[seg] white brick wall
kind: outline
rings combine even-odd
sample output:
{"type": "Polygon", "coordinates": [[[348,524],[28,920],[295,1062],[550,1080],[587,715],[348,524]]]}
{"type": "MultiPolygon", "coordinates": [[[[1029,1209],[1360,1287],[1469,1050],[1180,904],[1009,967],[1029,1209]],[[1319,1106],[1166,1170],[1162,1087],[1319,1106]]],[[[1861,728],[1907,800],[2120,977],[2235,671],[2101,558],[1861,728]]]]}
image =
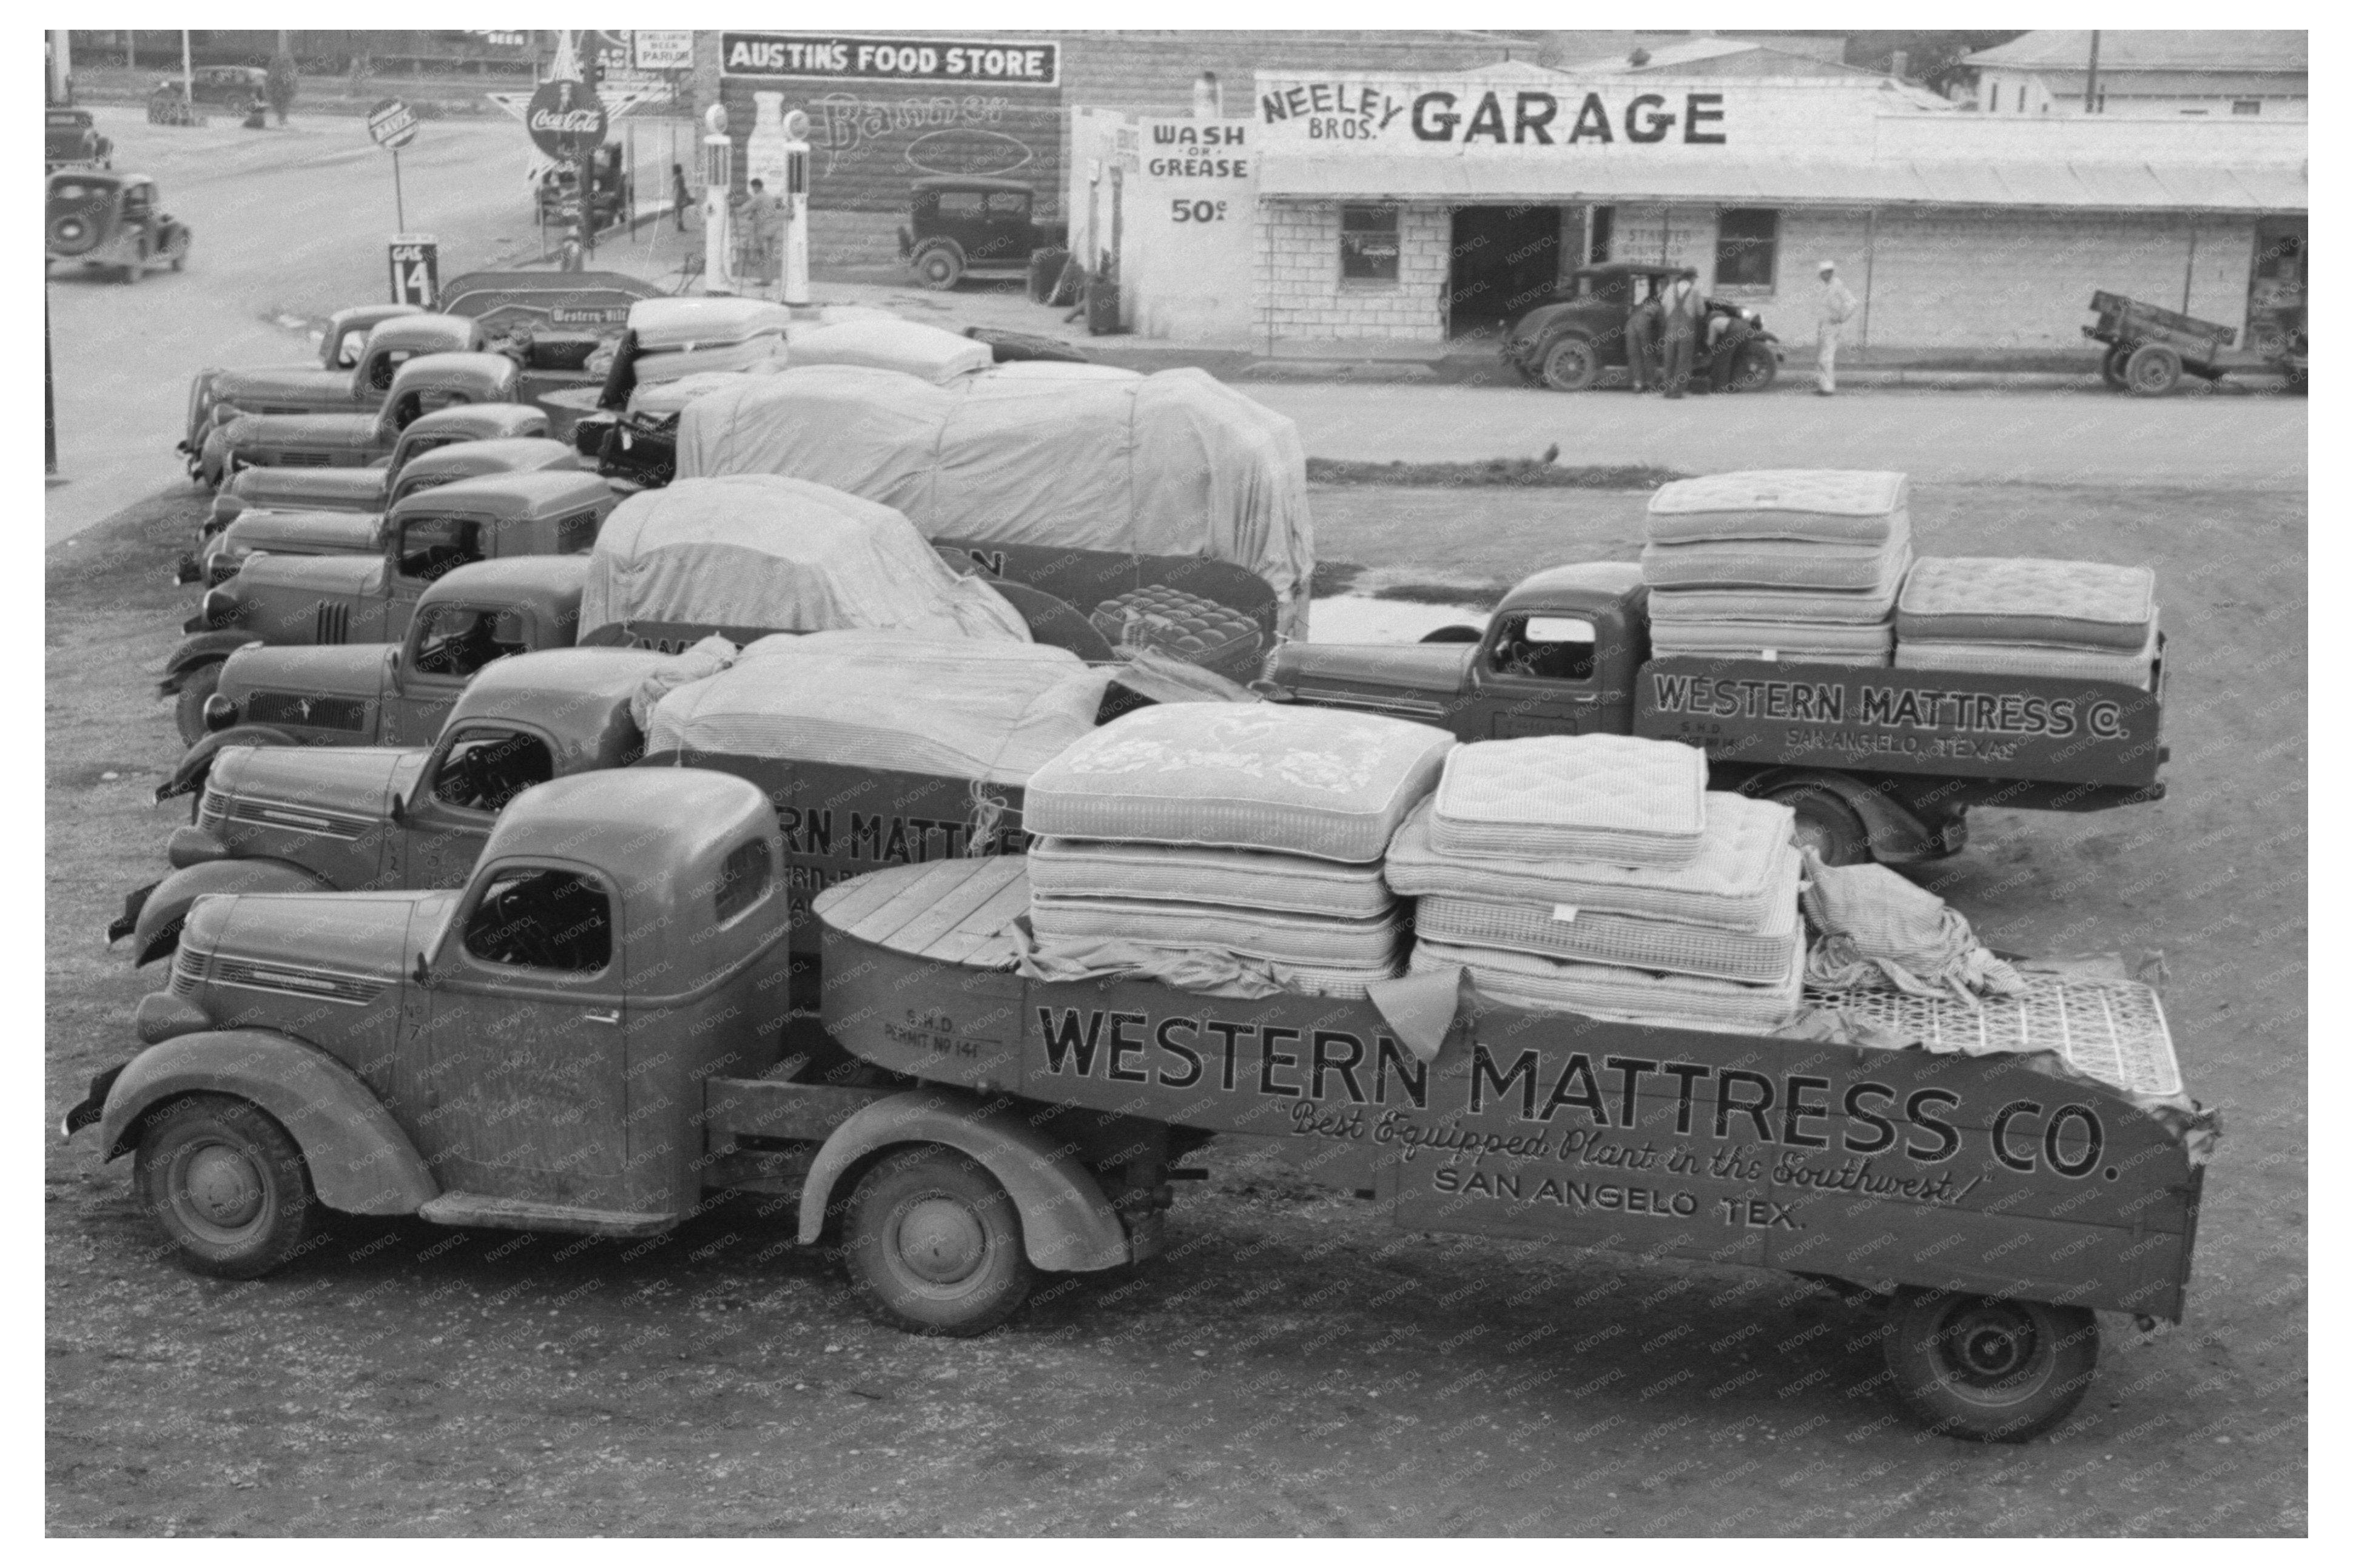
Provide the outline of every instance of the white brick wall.
{"type": "Polygon", "coordinates": [[[1260,336],[1273,339],[1353,339],[1437,343],[1444,337],[1443,300],[1451,222],[1450,211],[1440,205],[1409,205],[1399,210],[1399,276],[1393,284],[1341,279],[1339,203],[1266,201],[1260,203],[1252,308],[1260,336]]]}

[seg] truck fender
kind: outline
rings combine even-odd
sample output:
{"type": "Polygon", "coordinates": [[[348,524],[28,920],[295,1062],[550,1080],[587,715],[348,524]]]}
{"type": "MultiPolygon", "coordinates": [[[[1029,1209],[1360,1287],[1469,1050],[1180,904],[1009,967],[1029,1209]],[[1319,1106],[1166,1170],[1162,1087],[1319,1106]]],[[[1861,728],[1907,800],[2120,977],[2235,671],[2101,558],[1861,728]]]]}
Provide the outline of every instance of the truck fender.
{"type": "Polygon", "coordinates": [[[222,750],[238,746],[287,746],[298,743],[295,738],[275,728],[257,725],[239,725],[208,734],[191,746],[168,779],[157,786],[153,795],[157,805],[178,795],[195,793],[204,787],[213,763],[222,750]]]}
{"type": "Polygon", "coordinates": [[[276,1120],[301,1148],[320,1200],[330,1208],[355,1214],[398,1215],[414,1213],[441,1191],[424,1161],[384,1106],[352,1069],[324,1052],[290,1037],[263,1029],[232,1029],[185,1034],[144,1050],[124,1068],[109,1089],[100,1122],[102,1157],[110,1161],[132,1150],[146,1113],[172,1100],[194,1093],[227,1094],[250,1101],[276,1120]]]}
{"type": "Polygon", "coordinates": [[[1793,768],[1768,770],[1746,782],[1741,792],[1761,799],[1780,789],[1798,784],[1811,784],[1831,791],[1857,813],[1868,833],[1874,862],[1903,862],[1925,858],[1936,854],[1938,839],[1910,810],[1856,778],[1835,771],[1793,768]]]}
{"type": "Polygon", "coordinates": [[[141,898],[132,926],[134,968],[172,953],[176,948],[186,916],[196,899],[213,893],[233,894],[333,891],[332,885],[310,870],[280,860],[225,858],[202,862],[173,871],[141,898]]]}
{"type": "Polygon", "coordinates": [[[827,1221],[831,1191],[841,1177],[867,1156],[894,1146],[927,1142],[946,1145],[974,1157],[1004,1186],[1021,1217],[1026,1254],[1034,1267],[1050,1271],[1087,1271],[1117,1268],[1130,1261],[1131,1251],[1124,1228],[1092,1175],[1071,1154],[1019,1115],[986,1107],[971,1095],[928,1088],[913,1089],[874,1102],[849,1117],[827,1138],[804,1182],[799,1212],[799,1242],[817,1242],[827,1221]]]}
{"type": "Polygon", "coordinates": [[[206,663],[218,662],[243,647],[259,645],[262,640],[251,632],[234,627],[197,631],[187,637],[165,661],[160,695],[176,694],[188,673],[206,663]]]}
{"type": "Polygon", "coordinates": [[[1029,585],[1000,579],[991,579],[988,584],[1022,616],[1035,643],[1068,649],[1084,662],[1107,665],[1114,657],[1112,647],[1100,631],[1072,605],[1057,596],[1029,585]]]}

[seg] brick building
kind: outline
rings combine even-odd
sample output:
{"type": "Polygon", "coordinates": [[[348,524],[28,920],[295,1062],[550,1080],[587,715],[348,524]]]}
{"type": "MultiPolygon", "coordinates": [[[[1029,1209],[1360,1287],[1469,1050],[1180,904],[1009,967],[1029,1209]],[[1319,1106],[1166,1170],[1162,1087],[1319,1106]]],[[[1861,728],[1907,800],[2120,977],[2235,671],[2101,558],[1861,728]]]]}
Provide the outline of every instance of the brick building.
{"type": "Polygon", "coordinates": [[[1694,266],[1709,292],[1754,305],[1788,340],[1809,338],[1816,261],[1835,259],[1864,307],[1857,335],[1871,357],[2030,361],[2090,353],[2079,331],[2092,291],[2105,288],[2242,328],[2241,351],[2260,352],[2302,308],[2306,183],[2305,125],[2295,121],[2120,114],[2073,118],[1991,116],[1881,74],[1767,58],[1768,75],[1679,69],[1551,67],[1521,58],[1448,72],[1259,71],[1247,116],[1197,123],[1187,145],[1185,119],[1072,111],[1069,205],[1082,254],[1116,245],[1129,326],[1161,336],[1249,336],[1262,348],[1427,346],[1488,331],[1588,261],[1642,258],[1694,266]],[[1084,192],[1108,182],[1122,199],[1106,222],[1087,217],[1084,192]],[[1251,232],[1213,241],[1206,232],[1247,216],[1251,232]]]}

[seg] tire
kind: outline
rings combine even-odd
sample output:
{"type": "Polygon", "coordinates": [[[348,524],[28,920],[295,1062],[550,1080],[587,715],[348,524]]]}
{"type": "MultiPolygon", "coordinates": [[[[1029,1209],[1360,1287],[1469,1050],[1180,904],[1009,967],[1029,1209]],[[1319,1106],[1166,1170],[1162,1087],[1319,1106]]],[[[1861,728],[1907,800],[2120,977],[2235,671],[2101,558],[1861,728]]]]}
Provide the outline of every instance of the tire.
{"type": "Polygon", "coordinates": [[[1424,644],[1474,644],[1482,640],[1484,634],[1479,627],[1457,625],[1439,627],[1424,635],[1419,641],[1424,644]]]}
{"type": "Polygon", "coordinates": [[[964,274],[964,262],[955,249],[946,246],[934,246],[919,253],[914,259],[913,267],[919,281],[927,289],[938,291],[953,290],[964,274]]]}
{"type": "Polygon", "coordinates": [[[890,1325],[913,1333],[969,1337],[998,1326],[1018,1309],[1034,1285],[1035,1272],[1026,1258],[1018,1214],[1009,1195],[975,1159],[944,1146],[927,1143],[892,1156],[868,1173],[852,1194],[846,1229],[846,1256],[853,1289],[869,1312],[890,1325]]]}
{"type": "Polygon", "coordinates": [[[1873,859],[1865,826],[1859,814],[1832,790],[1820,784],[1799,784],[1773,791],[1767,798],[1789,806],[1796,815],[1794,839],[1800,847],[1813,847],[1827,866],[1867,865],[1873,859]]]}
{"type": "Polygon", "coordinates": [[[2137,396],[2161,396],[2171,394],[2179,384],[2183,367],[2180,354],[2169,346],[2157,343],[2147,343],[2134,349],[2126,363],[2124,370],[2128,390],[2137,396]]]}
{"type": "Polygon", "coordinates": [[[2129,344],[2116,344],[2107,349],[2102,358],[2100,371],[2103,380],[2112,390],[2125,391],[2128,384],[2124,369],[2132,351],[2129,344]]]}
{"type": "Polygon", "coordinates": [[[183,680],[175,698],[174,722],[184,746],[193,746],[207,733],[203,711],[206,701],[216,691],[225,661],[215,659],[189,671],[183,680]]]}
{"type": "Polygon", "coordinates": [[[1930,1430],[1953,1437],[1981,1442],[2023,1442],[2051,1428],[2070,1415],[2089,1387],[2100,1352],[2096,1318],[2089,1309],[1926,1290],[1901,1294],[1894,1307],[1884,1352],[1899,1397],[1930,1430]]]}
{"type": "Polygon", "coordinates": [[[1768,390],[1778,379],[1778,363],[1768,345],[1749,342],[1741,345],[1735,362],[1726,390],[1736,393],[1756,393],[1768,390]]]}
{"type": "Polygon", "coordinates": [[[1050,304],[1071,254],[1067,248],[1050,247],[1032,251],[1028,278],[1028,295],[1032,303],[1050,304]]]}
{"type": "Polygon", "coordinates": [[[1565,336],[1546,346],[1540,363],[1540,377],[1547,387],[1559,392],[1576,392],[1590,388],[1598,378],[1600,367],[1599,353],[1589,340],[1575,336],[1565,336]]]}
{"type": "Polygon", "coordinates": [[[150,1119],[141,1134],[134,1163],[134,1184],[141,1204],[172,1245],[182,1265],[194,1272],[224,1279],[251,1279],[274,1272],[297,1254],[318,1216],[319,1205],[300,1149],[278,1123],[248,1101],[224,1095],[202,1094],[180,1100],[150,1119]]]}

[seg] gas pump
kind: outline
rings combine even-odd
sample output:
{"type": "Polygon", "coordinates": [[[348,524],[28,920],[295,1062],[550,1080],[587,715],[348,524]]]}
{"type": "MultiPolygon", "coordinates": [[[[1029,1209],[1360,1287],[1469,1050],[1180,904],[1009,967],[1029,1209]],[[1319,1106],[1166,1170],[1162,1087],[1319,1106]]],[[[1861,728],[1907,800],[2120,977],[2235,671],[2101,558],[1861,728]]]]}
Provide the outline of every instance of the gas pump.
{"type": "Polygon", "coordinates": [[[807,141],[808,116],[797,109],[786,117],[787,166],[781,298],[787,306],[807,306],[810,302],[808,257],[808,198],[811,148],[807,141]]]}
{"type": "Polygon", "coordinates": [[[733,142],[727,133],[727,112],[723,104],[712,104],[705,113],[706,135],[703,142],[703,216],[705,237],[703,291],[707,294],[732,294],[737,291],[732,268],[733,254],[729,199],[732,192],[733,142]]]}

